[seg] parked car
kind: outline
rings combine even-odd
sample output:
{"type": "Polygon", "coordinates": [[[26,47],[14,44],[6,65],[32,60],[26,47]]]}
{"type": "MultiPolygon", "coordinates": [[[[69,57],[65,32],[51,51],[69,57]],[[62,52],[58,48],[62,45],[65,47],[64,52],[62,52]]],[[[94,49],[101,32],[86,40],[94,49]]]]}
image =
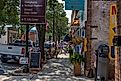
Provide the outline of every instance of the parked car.
{"type": "MultiPolygon", "coordinates": [[[[53,42],[48,41],[44,42],[44,48],[45,50],[51,48],[53,48],[55,43],[53,42]]],[[[39,44],[36,44],[36,49],[37,47],[39,51],[40,49],[39,48],[39,44]]]]}
{"type": "Polygon", "coordinates": [[[48,48],[47,49],[54,47],[55,43],[50,41],[46,41],[44,44],[44,48],[48,48]]]}
{"type": "MultiPolygon", "coordinates": [[[[4,63],[12,61],[15,62],[19,62],[19,58],[26,55],[25,54],[26,41],[18,39],[16,40],[15,41],[15,42],[11,44],[5,45],[7,44],[0,44],[0,49],[1,61],[4,63]]],[[[27,42],[29,43],[28,47],[29,45],[29,50],[32,48],[34,48],[34,43],[30,40],[27,42]]]]}
{"type": "MultiPolygon", "coordinates": [[[[54,47],[55,43],[51,41],[45,41],[44,44],[45,57],[48,59],[49,57],[50,59],[52,55],[55,50],[54,47]]],[[[40,51],[39,45],[37,43],[36,48],[36,49],[40,51]]]]}

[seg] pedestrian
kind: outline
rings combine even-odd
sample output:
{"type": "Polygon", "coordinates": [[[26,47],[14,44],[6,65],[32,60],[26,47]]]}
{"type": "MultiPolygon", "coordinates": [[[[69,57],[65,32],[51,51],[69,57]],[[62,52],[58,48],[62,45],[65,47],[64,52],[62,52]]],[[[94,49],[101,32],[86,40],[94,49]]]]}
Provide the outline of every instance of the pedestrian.
{"type": "Polygon", "coordinates": [[[69,50],[68,51],[70,59],[73,54],[73,50],[72,45],[74,43],[70,42],[69,43],[69,50]]]}

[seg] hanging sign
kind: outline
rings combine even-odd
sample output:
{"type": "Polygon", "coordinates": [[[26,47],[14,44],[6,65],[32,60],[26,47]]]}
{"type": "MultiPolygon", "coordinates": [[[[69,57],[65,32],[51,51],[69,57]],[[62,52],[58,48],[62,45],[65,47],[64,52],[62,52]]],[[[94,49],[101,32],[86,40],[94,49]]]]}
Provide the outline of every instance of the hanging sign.
{"type": "Polygon", "coordinates": [[[80,22],[79,18],[75,18],[72,23],[71,26],[80,26],[80,22]]]}
{"type": "Polygon", "coordinates": [[[84,12],[84,8],[85,0],[65,0],[65,10],[83,10],[84,12]]]}
{"type": "Polygon", "coordinates": [[[109,56],[110,60],[114,60],[115,59],[111,57],[111,48],[113,45],[113,39],[116,34],[116,31],[117,27],[116,29],[117,25],[117,5],[115,4],[111,4],[110,7],[110,19],[109,23],[110,21],[109,32],[109,49],[110,47],[109,56]]]}
{"type": "Polygon", "coordinates": [[[40,24],[45,23],[45,0],[21,0],[21,9],[20,20],[22,24],[40,24]]]}

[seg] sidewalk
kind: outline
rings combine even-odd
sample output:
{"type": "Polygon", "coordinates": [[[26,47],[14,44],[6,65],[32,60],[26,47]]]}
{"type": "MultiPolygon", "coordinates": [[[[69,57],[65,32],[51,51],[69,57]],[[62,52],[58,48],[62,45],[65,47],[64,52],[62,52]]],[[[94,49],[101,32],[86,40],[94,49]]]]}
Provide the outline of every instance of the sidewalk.
{"type": "Polygon", "coordinates": [[[38,81],[40,80],[43,81],[95,81],[84,77],[75,77],[73,74],[73,68],[71,67],[73,67],[69,61],[68,57],[70,56],[66,55],[62,54],[63,55],[58,55],[58,58],[56,59],[52,59],[47,62],[48,63],[44,65],[42,72],[39,72],[37,77],[36,77],[30,80],[34,81],[38,76],[38,81]]]}
{"type": "Polygon", "coordinates": [[[95,80],[91,80],[91,79],[80,76],[81,77],[75,77],[73,74],[73,67],[71,63],[70,64],[68,57],[70,56],[62,54],[57,56],[59,57],[56,59],[51,59],[47,61],[47,62],[43,67],[42,71],[37,74],[30,74],[26,76],[12,76],[8,77],[0,76],[1,80],[0,78],[0,81],[93,81],[95,80]]]}

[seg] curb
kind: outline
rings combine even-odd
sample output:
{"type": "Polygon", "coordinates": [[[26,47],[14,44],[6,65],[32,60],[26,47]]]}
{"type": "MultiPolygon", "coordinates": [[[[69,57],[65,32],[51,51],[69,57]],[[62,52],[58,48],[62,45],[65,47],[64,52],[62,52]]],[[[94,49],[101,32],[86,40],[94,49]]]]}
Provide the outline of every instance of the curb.
{"type": "Polygon", "coordinates": [[[23,73],[12,73],[8,75],[17,76],[27,76],[31,74],[23,73]]]}

